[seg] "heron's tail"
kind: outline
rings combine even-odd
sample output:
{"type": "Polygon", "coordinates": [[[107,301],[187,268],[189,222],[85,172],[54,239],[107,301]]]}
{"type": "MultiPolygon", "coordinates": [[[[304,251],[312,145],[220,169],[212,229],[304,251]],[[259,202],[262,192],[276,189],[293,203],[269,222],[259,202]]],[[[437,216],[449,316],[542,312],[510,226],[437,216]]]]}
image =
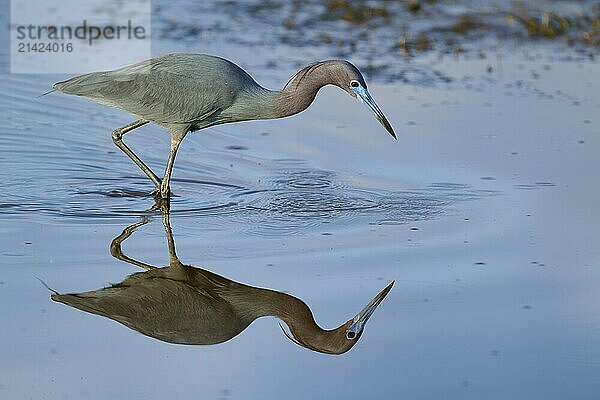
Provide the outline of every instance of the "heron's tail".
{"type": "Polygon", "coordinates": [[[52,89],[48,91],[39,95],[39,96],[36,97],[39,98],[43,96],[47,95],[55,91],[55,89],[52,89]]]}
{"type": "Polygon", "coordinates": [[[114,80],[104,72],[95,72],[74,77],[65,81],[60,82],[53,84],[53,90],[59,91],[68,94],[91,97],[90,95],[97,93],[99,88],[102,88],[114,80]]]}
{"type": "Polygon", "coordinates": [[[51,297],[52,300],[92,314],[100,315],[115,319],[113,315],[127,315],[131,313],[128,301],[124,302],[119,298],[112,297],[119,294],[123,289],[119,287],[110,287],[94,291],[80,293],[60,294],[53,294],[51,297]]]}

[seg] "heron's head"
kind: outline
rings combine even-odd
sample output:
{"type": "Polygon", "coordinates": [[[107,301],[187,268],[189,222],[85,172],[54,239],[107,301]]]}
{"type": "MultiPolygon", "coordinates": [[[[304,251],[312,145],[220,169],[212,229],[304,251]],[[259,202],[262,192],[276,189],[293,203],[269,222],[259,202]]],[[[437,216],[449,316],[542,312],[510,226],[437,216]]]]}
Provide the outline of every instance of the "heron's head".
{"type": "Polygon", "coordinates": [[[342,89],[365,105],[374,115],[381,124],[390,134],[395,139],[397,139],[396,135],[391,125],[367,89],[367,85],[359,69],[351,63],[347,61],[340,61],[337,70],[334,74],[334,84],[342,89]]]}
{"type": "MultiPolygon", "coordinates": [[[[311,64],[305,67],[292,77],[283,90],[290,92],[294,92],[304,85],[309,88],[309,94],[305,94],[305,98],[301,98],[302,107],[293,107],[298,104],[292,101],[292,109],[286,111],[285,115],[291,115],[305,109],[314,99],[317,90],[322,86],[331,84],[340,88],[363,103],[394,139],[398,139],[391,125],[368,91],[366,82],[358,68],[348,61],[342,60],[327,60],[311,64]]],[[[294,101],[299,102],[298,98],[294,98],[294,101]]]]}
{"type": "Polygon", "coordinates": [[[394,281],[393,281],[374,297],[368,305],[364,308],[353,318],[349,320],[339,327],[330,331],[324,331],[320,334],[316,335],[303,335],[291,329],[291,335],[284,330],[284,332],[288,338],[299,345],[320,353],[333,354],[342,354],[348,351],[357,343],[363,332],[367,322],[375,310],[392,288],[394,281]]]}

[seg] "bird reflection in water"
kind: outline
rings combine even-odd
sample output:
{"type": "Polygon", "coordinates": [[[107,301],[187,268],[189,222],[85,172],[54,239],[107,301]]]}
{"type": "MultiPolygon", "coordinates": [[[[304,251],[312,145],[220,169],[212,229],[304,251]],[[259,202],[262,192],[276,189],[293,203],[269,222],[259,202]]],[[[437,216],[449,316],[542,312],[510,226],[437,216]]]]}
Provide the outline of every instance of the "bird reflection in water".
{"type": "Polygon", "coordinates": [[[167,342],[181,344],[209,345],[225,342],[238,335],[256,319],[265,316],[274,316],[283,321],[289,328],[289,334],[280,323],[286,336],[299,345],[317,352],[331,354],[343,354],[354,346],[362,335],[366,322],[391,289],[394,282],[385,287],[367,306],[354,317],[335,329],[325,330],[318,326],[309,307],[300,299],[281,292],[245,285],[228,279],[204,269],[184,265],[177,257],[169,219],[168,202],[162,202],[161,209],[169,249],[170,263],[165,267],[156,267],[123,255],[121,245],[136,229],[150,221],[149,217],[143,217],[141,221],[126,228],[111,244],[111,254],[119,259],[147,270],[132,274],[122,282],[102,289],[82,293],[66,294],[55,293],[51,296],[53,300],[90,313],[107,317],[143,334],[167,342]]]}

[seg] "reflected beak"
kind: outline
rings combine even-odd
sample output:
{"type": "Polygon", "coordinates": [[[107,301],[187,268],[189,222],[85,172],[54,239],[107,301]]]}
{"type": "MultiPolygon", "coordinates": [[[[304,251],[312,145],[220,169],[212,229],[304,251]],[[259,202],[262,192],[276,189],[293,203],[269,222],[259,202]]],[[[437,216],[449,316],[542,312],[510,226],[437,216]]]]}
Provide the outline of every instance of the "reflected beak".
{"type": "Polygon", "coordinates": [[[395,281],[392,281],[389,285],[384,288],[380,293],[376,295],[374,299],[360,312],[354,317],[352,325],[346,331],[354,333],[354,336],[358,336],[363,329],[366,323],[373,313],[378,306],[383,300],[390,291],[395,281]]]}
{"type": "Polygon", "coordinates": [[[358,87],[352,89],[357,96],[357,97],[374,115],[377,119],[384,127],[390,134],[393,138],[397,140],[396,135],[391,125],[388,121],[385,116],[369,93],[367,89],[359,85],[358,87]]]}

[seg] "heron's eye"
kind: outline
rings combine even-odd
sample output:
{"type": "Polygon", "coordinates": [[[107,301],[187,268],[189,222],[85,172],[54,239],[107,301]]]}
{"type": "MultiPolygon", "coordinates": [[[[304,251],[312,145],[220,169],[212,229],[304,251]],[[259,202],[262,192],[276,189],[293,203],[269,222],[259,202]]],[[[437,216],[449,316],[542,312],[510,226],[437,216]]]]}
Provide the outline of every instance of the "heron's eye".
{"type": "Polygon", "coordinates": [[[356,333],[351,331],[347,331],[349,332],[346,332],[346,337],[351,340],[355,338],[356,337],[356,333]]]}
{"type": "Polygon", "coordinates": [[[356,88],[359,87],[360,83],[358,81],[354,80],[353,79],[350,83],[350,85],[352,88],[356,88]]]}

